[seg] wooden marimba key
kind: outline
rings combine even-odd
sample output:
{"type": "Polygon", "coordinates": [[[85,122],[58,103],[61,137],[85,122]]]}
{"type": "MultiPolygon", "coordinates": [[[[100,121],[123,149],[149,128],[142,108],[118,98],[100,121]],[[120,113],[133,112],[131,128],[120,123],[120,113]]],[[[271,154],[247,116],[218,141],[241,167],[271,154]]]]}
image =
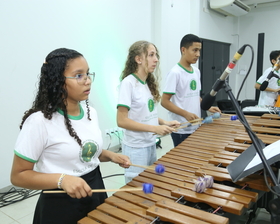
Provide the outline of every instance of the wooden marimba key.
{"type": "MultiPolygon", "coordinates": [[[[140,191],[124,191],[116,192],[103,203],[77,223],[82,224],[107,223],[116,223],[141,224],[156,223],[155,219],[162,222],[175,223],[231,223],[252,206],[257,201],[259,197],[258,193],[246,189],[254,189],[257,191],[268,191],[262,176],[255,174],[248,176],[237,182],[232,186],[225,185],[224,182],[231,182],[231,178],[226,169],[226,166],[251,145],[243,125],[238,121],[220,121],[217,119],[211,124],[203,125],[187,139],[178,146],[167,153],[154,164],[163,164],[166,169],[164,173],[159,175],[152,170],[147,169],[141,173],[124,187],[140,187],[144,183],[153,183],[154,189],[152,194],[145,194],[140,191]],[[207,188],[204,193],[196,193],[193,189],[194,184],[193,180],[205,174],[210,175],[214,177],[215,182],[212,188],[207,188]],[[206,204],[207,210],[203,210],[206,204]],[[214,212],[219,209],[218,214],[214,212]]],[[[250,116],[246,116],[250,125],[257,121],[260,117],[250,116]]],[[[274,140],[263,138],[269,142],[274,140]]]]}

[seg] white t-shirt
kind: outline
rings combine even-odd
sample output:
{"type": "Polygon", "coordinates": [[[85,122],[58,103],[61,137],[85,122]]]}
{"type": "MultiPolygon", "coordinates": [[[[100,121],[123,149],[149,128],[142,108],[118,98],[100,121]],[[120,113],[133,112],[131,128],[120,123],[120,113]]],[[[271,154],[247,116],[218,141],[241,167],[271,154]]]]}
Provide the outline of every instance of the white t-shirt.
{"type": "MultiPolygon", "coordinates": [[[[122,106],[128,108],[128,118],[135,121],[139,123],[151,125],[159,125],[158,120],[157,106],[154,101],[152,95],[146,82],[145,83],[133,74],[131,74],[122,80],[120,87],[118,103],[117,107],[122,106]]],[[[131,147],[148,147],[156,144],[156,135],[150,132],[141,132],[128,130],[124,129],[123,143],[131,147]]]]}
{"type": "Polygon", "coordinates": [[[44,173],[64,173],[75,176],[81,176],[90,172],[98,166],[100,162],[98,158],[102,151],[102,146],[103,142],[101,132],[99,128],[96,110],[90,107],[90,114],[91,122],[87,117],[87,113],[83,112],[88,110],[80,106],[81,112],[79,116],[68,116],[71,122],[72,126],[82,142],[82,149],[77,142],[69,133],[65,125],[62,111],[55,112],[51,120],[46,119],[41,111],[33,113],[26,119],[17,139],[15,147],[15,154],[25,160],[36,163],[35,170],[44,173]]]}
{"type": "MultiPolygon", "coordinates": [[[[266,91],[260,91],[260,94],[258,104],[260,106],[273,106],[275,105],[275,101],[277,98],[278,93],[266,91]]],[[[280,80],[275,77],[273,77],[269,80],[267,88],[278,89],[280,86],[280,80]]],[[[257,83],[261,85],[266,79],[268,75],[272,70],[272,67],[266,69],[263,74],[257,81],[257,83]]],[[[275,71],[274,73],[278,75],[279,75],[277,70],[277,72],[275,71]]]]}
{"type": "MultiPolygon", "coordinates": [[[[171,70],[167,75],[166,80],[166,84],[163,93],[172,94],[171,101],[172,103],[182,109],[195,114],[199,117],[201,117],[200,100],[200,93],[201,87],[200,76],[200,72],[198,68],[192,67],[194,72],[189,72],[178,63],[171,70]]],[[[181,129],[180,129],[175,133],[184,134],[190,134],[194,132],[198,127],[197,125],[181,129]]],[[[181,123],[186,122],[185,118],[179,115],[169,111],[168,114],[170,120],[176,120],[181,123]]]]}

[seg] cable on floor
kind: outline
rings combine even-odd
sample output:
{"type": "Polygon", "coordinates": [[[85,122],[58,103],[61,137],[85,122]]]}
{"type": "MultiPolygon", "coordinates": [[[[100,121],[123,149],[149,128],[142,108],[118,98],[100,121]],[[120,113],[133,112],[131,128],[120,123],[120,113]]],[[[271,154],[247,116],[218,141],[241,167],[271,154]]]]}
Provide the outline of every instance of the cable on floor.
{"type": "Polygon", "coordinates": [[[12,187],[9,191],[0,193],[0,208],[14,203],[18,202],[35,195],[39,194],[42,191],[38,190],[22,189],[17,189],[14,187],[12,187]]]}

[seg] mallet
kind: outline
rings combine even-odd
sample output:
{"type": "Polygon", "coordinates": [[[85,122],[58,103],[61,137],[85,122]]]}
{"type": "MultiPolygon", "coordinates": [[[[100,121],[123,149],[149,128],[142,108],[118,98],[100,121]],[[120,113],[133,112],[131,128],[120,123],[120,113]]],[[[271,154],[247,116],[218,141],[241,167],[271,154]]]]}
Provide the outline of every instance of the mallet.
{"type": "Polygon", "coordinates": [[[156,169],[151,168],[153,167],[138,165],[134,164],[130,164],[130,166],[133,166],[142,168],[146,169],[150,169],[156,170],[154,171],[158,174],[161,174],[165,172],[165,168],[164,165],[160,164],[156,165],[155,168],[156,169]]]}
{"type": "Polygon", "coordinates": [[[195,125],[203,124],[208,123],[212,123],[213,122],[213,118],[211,117],[207,117],[203,120],[195,123],[191,123],[185,126],[181,126],[177,128],[176,129],[176,130],[188,127],[195,125]]]}
{"type": "MultiPolygon", "coordinates": [[[[141,191],[141,190],[146,194],[154,193],[153,192],[153,185],[149,183],[143,183],[142,188],[141,187],[135,188],[129,188],[113,189],[96,189],[92,190],[93,193],[104,192],[109,192],[126,191],[141,191]]],[[[62,190],[59,190],[55,191],[43,191],[43,193],[65,193],[67,192],[62,190]]]]}

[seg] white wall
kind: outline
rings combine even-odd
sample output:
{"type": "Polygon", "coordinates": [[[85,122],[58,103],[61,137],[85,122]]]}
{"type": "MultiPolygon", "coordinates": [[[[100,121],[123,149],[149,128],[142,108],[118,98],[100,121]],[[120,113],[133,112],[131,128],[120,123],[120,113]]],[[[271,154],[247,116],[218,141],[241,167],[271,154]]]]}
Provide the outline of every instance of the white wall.
{"type": "MultiPolygon", "coordinates": [[[[250,74],[246,82],[240,95],[240,99],[255,99],[255,90],[254,86],[256,82],[257,53],[258,37],[258,33],[265,33],[264,44],[263,66],[263,70],[271,66],[269,59],[269,55],[272,50],[280,50],[279,39],[278,19],[279,17],[280,5],[276,5],[271,7],[258,8],[254,9],[249,13],[244,16],[240,17],[240,23],[238,32],[240,36],[240,43],[246,44],[250,44],[254,49],[255,57],[253,66],[250,74]]],[[[251,58],[251,54],[249,48],[248,51],[240,61],[240,65],[243,67],[249,66],[251,58]]],[[[241,84],[243,76],[237,76],[236,85],[238,86],[241,84]]]]}
{"type": "MultiPolygon", "coordinates": [[[[183,36],[190,32],[190,22],[189,15],[191,10],[190,4],[191,0],[168,0],[166,1],[154,1],[154,25],[155,23],[154,42],[159,49],[160,57],[161,81],[161,91],[164,87],[165,83],[165,78],[168,72],[175,64],[179,62],[181,56],[180,51],[180,42],[183,36]]],[[[168,119],[166,109],[165,109],[159,105],[159,117],[164,119],[168,119]]]]}
{"type": "MultiPolygon", "coordinates": [[[[223,42],[230,43],[231,54],[233,55],[239,49],[238,23],[238,17],[226,17],[209,9],[209,6],[206,0],[194,1],[190,0],[188,1],[180,0],[174,1],[171,0],[167,1],[157,1],[157,9],[161,9],[160,18],[156,17],[158,27],[155,34],[155,43],[159,46],[161,58],[162,86],[164,85],[165,77],[168,72],[180,59],[180,52],[179,48],[182,37],[188,33],[192,33],[202,38],[223,42]]],[[[230,84],[234,93],[235,85],[235,75],[236,69],[230,77],[230,84]]],[[[166,111],[160,107],[160,114],[164,118],[166,118],[166,111]]]]}
{"type": "MultiPolygon", "coordinates": [[[[234,53],[238,50],[239,46],[238,25],[238,17],[226,16],[220,14],[214,11],[209,8],[209,4],[205,1],[201,0],[201,6],[199,12],[199,20],[200,18],[199,27],[199,34],[201,38],[232,44],[230,46],[230,55],[234,56],[234,53]]],[[[235,94],[235,75],[238,67],[237,63],[236,69],[232,71],[229,77],[229,84],[232,89],[233,94],[235,94]]],[[[203,74],[206,75],[208,74],[203,74]]]]}
{"type": "MultiPolygon", "coordinates": [[[[212,12],[209,11],[207,1],[202,0],[198,1],[190,0],[170,0],[166,1],[156,1],[156,8],[158,15],[155,19],[156,23],[155,42],[159,48],[161,57],[162,87],[165,85],[165,78],[170,69],[177,63],[179,62],[181,56],[180,51],[180,42],[183,36],[189,33],[194,34],[202,38],[215,40],[217,41],[231,43],[233,49],[235,46],[235,38],[231,35],[237,33],[237,26],[236,24],[237,18],[229,17],[225,17],[212,11],[212,12]],[[161,13],[157,10],[161,8],[161,13]]],[[[167,114],[165,109],[160,106],[159,114],[162,118],[167,119],[167,114]]],[[[198,63],[194,66],[198,67],[198,63]]]]}
{"type": "MultiPolygon", "coordinates": [[[[106,129],[116,127],[116,94],[119,77],[122,70],[129,46],[134,42],[141,39],[150,41],[152,36],[151,19],[151,0],[90,0],[75,0],[61,1],[51,0],[47,1],[37,0],[22,1],[20,0],[8,1],[0,0],[0,27],[1,31],[0,52],[1,71],[0,94],[0,102],[1,106],[0,115],[1,119],[0,132],[0,159],[0,189],[10,184],[9,176],[12,162],[14,145],[19,131],[19,125],[24,112],[31,107],[36,91],[35,85],[42,64],[47,54],[56,48],[65,47],[74,49],[82,53],[88,61],[91,70],[96,72],[96,80],[93,84],[90,100],[98,112],[100,125],[102,132],[106,129]]],[[[103,147],[107,147],[109,139],[104,137],[105,143],[103,147]]]]}
{"type": "MultiPolygon", "coordinates": [[[[47,1],[39,0],[19,1],[21,0],[8,1],[0,0],[0,27],[1,31],[0,52],[1,72],[0,93],[1,115],[0,136],[0,188],[10,185],[9,178],[13,155],[14,144],[19,131],[18,127],[25,110],[29,109],[34,98],[36,87],[37,77],[44,59],[49,52],[60,47],[65,47],[77,50],[84,54],[89,63],[91,70],[96,72],[96,80],[93,85],[90,101],[98,111],[101,130],[104,134],[105,129],[116,127],[116,97],[119,76],[123,68],[129,46],[137,40],[144,39],[154,42],[159,49],[161,58],[162,86],[169,69],[180,60],[179,44],[182,37],[189,32],[204,38],[224,42],[231,43],[231,54],[234,54],[238,47],[246,43],[252,44],[256,51],[257,33],[266,32],[265,55],[275,48],[277,30],[274,25],[277,18],[276,13],[279,8],[262,9],[262,11],[255,11],[242,18],[224,17],[208,10],[205,0],[104,0],[76,0],[61,1],[51,0],[47,1]]],[[[246,92],[242,93],[242,98],[250,98],[255,95],[253,87],[255,79],[246,85],[246,92]]],[[[230,84],[235,94],[241,80],[234,74],[238,71],[233,71],[230,77],[230,84]]],[[[159,114],[163,119],[167,118],[165,109],[159,106],[159,114]]],[[[243,66],[248,64],[249,54],[248,59],[244,56],[238,63],[243,66]]],[[[108,145],[109,139],[104,136],[104,148],[108,145]]],[[[270,64],[265,58],[265,67],[270,64]]]]}
{"type": "MultiPolygon", "coordinates": [[[[192,23],[199,27],[199,31],[198,35],[202,38],[229,43],[231,44],[230,51],[230,60],[238,49],[245,44],[248,44],[252,46],[254,53],[254,59],[251,71],[241,91],[238,100],[255,99],[255,90],[254,86],[256,81],[257,54],[258,36],[259,33],[265,33],[264,53],[263,68],[264,70],[271,65],[269,61],[269,53],[273,50],[280,50],[278,43],[279,32],[277,28],[277,22],[275,22],[279,16],[280,4],[275,4],[274,6],[266,7],[268,6],[254,8],[246,15],[239,17],[225,17],[210,9],[207,1],[200,0],[199,13],[198,19],[195,15],[197,15],[197,10],[192,10],[194,13],[191,18],[199,23],[192,23]]],[[[240,74],[241,69],[242,70],[248,71],[252,57],[252,50],[247,46],[241,59],[238,61],[236,66],[229,76],[229,83],[236,98],[245,76],[240,74]]]]}

